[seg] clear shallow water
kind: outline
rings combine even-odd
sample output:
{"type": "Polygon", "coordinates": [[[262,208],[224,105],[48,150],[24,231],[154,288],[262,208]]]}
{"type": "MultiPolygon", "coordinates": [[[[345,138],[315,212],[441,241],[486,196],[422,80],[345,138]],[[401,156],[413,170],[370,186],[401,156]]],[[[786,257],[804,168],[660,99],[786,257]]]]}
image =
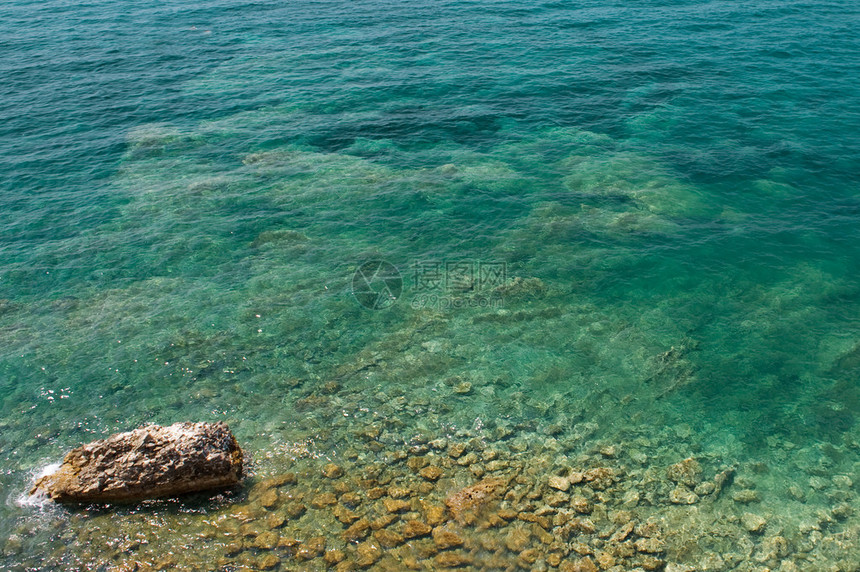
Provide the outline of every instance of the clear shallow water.
{"type": "MultiPolygon", "coordinates": [[[[785,503],[780,487],[804,466],[824,467],[824,474],[856,474],[860,304],[857,158],[860,154],[860,93],[856,6],[846,2],[490,3],[334,2],[6,3],[0,10],[0,449],[3,458],[1,536],[37,517],[15,503],[37,470],[80,442],[150,421],[225,419],[264,471],[277,471],[293,457],[290,443],[311,443],[307,456],[336,456],[351,445],[349,427],[331,432],[330,410],[300,401],[336,379],[338,406],[377,392],[381,404],[403,395],[433,414],[412,417],[397,435],[516,422],[539,427],[595,420],[604,439],[619,440],[633,424],[691,428],[693,452],[733,463],[766,463],[770,469],[760,486],[774,507],[785,503]],[[504,296],[501,308],[416,309],[413,261],[504,262],[508,276],[532,281],[504,296]],[[351,293],[353,271],[368,259],[387,259],[404,275],[404,296],[387,310],[364,310],[351,293]],[[793,465],[767,448],[786,440],[802,452],[793,465]],[[474,392],[450,403],[451,388],[466,379],[474,392]]],[[[30,545],[5,557],[8,567],[39,554],[30,545]]],[[[392,413],[374,405],[356,416],[355,425],[392,413]]]]}

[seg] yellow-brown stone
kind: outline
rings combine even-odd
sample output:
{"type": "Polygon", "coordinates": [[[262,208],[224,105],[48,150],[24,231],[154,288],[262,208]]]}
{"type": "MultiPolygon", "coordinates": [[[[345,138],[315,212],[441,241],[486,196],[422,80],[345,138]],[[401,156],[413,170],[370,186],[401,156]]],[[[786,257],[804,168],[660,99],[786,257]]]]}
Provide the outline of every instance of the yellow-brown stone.
{"type": "Polygon", "coordinates": [[[379,530],[387,527],[391,524],[396,520],[397,520],[397,516],[393,514],[388,514],[380,516],[370,523],[373,530],[379,530]]]}
{"type": "Polygon", "coordinates": [[[507,508],[503,508],[497,512],[498,516],[503,519],[509,521],[513,520],[517,518],[517,512],[511,509],[507,508]]]}
{"type": "Polygon", "coordinates": [[[275,512],[268,514],[265,520],[266,525],[269,529],[273,529],[281,527],[286,521],[286,517],[282,514],[278,512],[275,512]]]}
{"type": "Polygon", "coordinates": [[[333,493],[329,492],[324,492],[314,496],[311,501],[311,506],[316,509],[322,509],[329,506],[335,505],[337,502],[337,498],[333,493]]]}
{"type": "Polygon", "coordinates": [[[438,554],[434,558],[434,564],[439,568],[454,568],[466,565],[470,563],[470,559],[465,555],[455,551],[449,551],[438,554]]]}
{"type": "Polygon", "coordinates": [[[648,571],[662,570],[666,563],[665,561],[659,558],[649,555],[642,555],[637,559],[636,563],[642,568],[648,571]]]}
{"type": "Polygon", "coordinates": [[[349,482],[344,480],[340,480],[334,482],[332,486],[333,491],[338,495],[343,495],[351,492],[351,486],[349,482]]]}
{"type": "Polygon", "coordinates": [[[271,531],[261,533],[257,536],[254,542],[254,547],[264,550],[272,550],[277,547],[280,539],[278,533],[271,531]]]}
{"type": "Polygon", "coordinates": [[[361,499],[359,495],[353,492],[348,492],[341,495],[340,502],[344,505],[350,508],[355,508],[361,503],[361,499]]]}
{"type": "Polygon", "coordinates": [[[388,490],[388,494],[391,498],[396,499],[400,499],[411,496],[411,492],[408,488],[400,486],[391,486],[388,490]]]}
{"type": "Polygon", "coordinates": [[[431,493],[435,488],[434,484],[435,483],[431,482],[424,481],[417,484],[416,489],[419,494],[426,495],[431,493]]]}
{"type": "Polygon", "coordinates": [[[446,527],[435,527],[432,532],[433,539],[436,545],[440,550],[444,550],[464,545],[464,538],[458,533],[446,527]]]}
{"type": "Polygon", "coordinates": [[[574,495],[570,501],[570,505],[577,513],[584,514],[588,514],[592,512],[593,506],[584,496],[580,495],[574,495]]]}
{"type": "Polygon", "coordinates": [[[289,551],[291,551],[302,543],[299,540],[291,536],[287,536],[285,537],[281,537],[278,543],[278,548],[286,549],[289,551]]]}
{"type": "Polygon", "coordinates": [[[542,529],[548,530],[551,528],[551,524],[548,518],[541,516],[539,516],[533,513],[522,512],[517,515],[518,519],[525,522],[529,522],[538,524],[542,529]]]}
{"type": "Polygon", "coordinates": [[[661,540],[657,538],[640,538],[634,543],[637,550],[644,553],[653,554],[659,553],[665,550],[665,543],[661,540]]]}
{"type": "Polygon", "coordinates": [[[297,481],[296,473],[288,472],[267,479],[268,482],[271,482],[272,486],[279,487],[290,484],[295,484],[297,481]]]}
{"type": "Polygon", "coordinates": [[[279,566],[280,562],[279,558],[272,553],[260,556],[257,562],[258,569],[266,570],[273,569],[279,566]]]}
{"type": "Polygon", "coordinates": [[[343,539],[350,542],[358,541],[366,537],[369,533],[371,529],[371,524],[367,519],[361,518],[344,531],[342,534],[343,539]]]}
{"type": "Polygon", "coordinates": [[[231,511],[231,515],[236,519],[242,522],[249,522],[261,517],[261,512],[259,509],[249,505],[237,506],[231,511]]]}
{"type": "Polygon", "coordinates": [[[415,520],[408,520],[403,527],[403,535],[407,538],[415,538],[427,535],[431,533],[432,529],[430,526],[425,523],[415,520]]]}
{"type": "Polygon", "coordinates": [[[385,498],[383,500],[383,504],[387,512],[392,513],[398,513],[408,511],[410,508],[410,503],[406,501],[397,499],[385,498]]]}
{"type": "Polygon", "coordinates": [[[629,535],[632,531],[634,527],[634,523],[631,521],[620,527],[611,537],[609,541],[616,543],[624,541],[629,535]]]}
{"type": "Polygon", "coordinates": [[[429,464],[429,460],[423,457],[410,457],[407,461],[407,467],[414,472],[418,472],[421,468],[425,467],[429,464]]]}
{"type": "Polygon", "coordinates": [[[433,505],[425,504],[424,509],[427,523],[432,526],[438,526],[447,520],[446,514],[447,510],[444,506],[438,505],[433,505]]]}
{"type": "Polygon", "coordinates": [[[253,522],[244,524],[240,527],[239,532],[242,536],[247,537],[255,537],[260,534],[263,530],[262,523],[258,522],[253,522]]]}
{"type": "Polygon", "coordinates": [[[598,567],[590,557],[586,557],[576,561],[566,560],[560,564],[559,569],[562,572],[598,572],[598,567]]]}
{"type": "Polygon", "coordinates": [[[548,485],[550,488],[565,492],[569,489],[570,485],[570,480],[564,477],[554,475],[549,477],[548,481],[548,485]]]}
{"type": "Polygon", "coordinates": [[[278,493],[276,488],[270,488],[260,495],[258,502],[262,507],[269,509],[273,508],[277,504],[278,500],[278,493]]]}
{"type": "Polygon", "coordinates": [[[475,484],[460,490],[450,495],[445,499],[445,503],[451,511],[454,517],[459,520],[465,516],[465,512],[473,511],[478,509],[486,503],[502,495],[507,487],[508,479],[491,477],[482,480],[475,484]]]}
{"type": "Polygon", "coordinates": [[[383,553],[382,549],[378,544],[371,542],[363,542],[356,547],[356,563],[361,567],[370,567],[380,559],[383,553]]]}
{"type": "Polygon", "coordinates": [[[615,566],[616,562],[615,557],[606,551],[600,551],[596,556],[597,564],[601,569],[606,570],[615,566]]]}
{"type": "Polygon", "coordinates": [[[322,472],[323,476],[330,479],[336,479],[341,477],[344,473],[343,469],[340,466],[333,463],[329,463],[324,466],[322,472]]]}
{"type": "Polygon", "coordinates": [[[337,520],[346,525],[350,525],[356,521],[360,518],[358,514],[349,509],[342,506],[342,505],[338,505],[331,511],[337,520]]]}
{"type": "Polygon", "coordinates": [[[561,492],[557,492],[546,495],[545,499],[549,507],[559,507],[567,503],[569,499],[568,494],[561,492]]]}
{"type": "Polygon", "coordinates": [[[435,466],[428,466],[419,470],[419,475],[424,478],[430,481],[436,481],[442,476],[443,472],[441,469],[435,466]]]}
{"type": "Polygon", "coordinates": [[[700,464],[695,460],[690,457],[678,463],[670,466],[667,470],[667,477],[674,482],[681,485],[685,485],[692,488],[696,486],[701,481],[702,469],[700,464]]]}
{"type": "Polygon", "coordinates": [[[401,535],[389,529],[381,529],[374,532],[373,536],[383,548],[394,548],[400,545],[404,542],[404,537],[401,535]]]}
{"type": "Polygon", "coordinates": [[[326,552],[323,559],[329,566],[333,566],[345,560],[346,556],[345,551],[338,549],[331,549],[326,552]]]}
{"type": "Polygon", "coordinates": [[[532,566],[536,562],[540,555],[539,551],[533,548],[524,550],[518,555],[518,559],[522,562],[532,566]]]}
{"type": "Polygon", "coordinates": [[[309,540],[300,546],[296,553],[296,557],[300,560],[309,560],[321,556],[325,553],[326,541],[326,537],[318,536],[320,537],[315,537],[309,540]]]}
{"type": "Polygon", "coordinates": [[[465,451],[466,447],[465,443],[459,442],[454,442],[449,445],[448,450],[448,454],[450,457],[455,459],[460,457],[465,451]]]}
{"type": "Polygon", "coordinates": [[[612,484],[614,477],[614,473],[611,468],[599,467],[586,471],[584,475],[585,480],[591,484],[592,488],[599,490],[607,488],[612,484]]]}
{"type": "Polygon", "coordinates": [[[515,526],[509,530],[505,538],[505,544],[509,551],[518,553],[523,551],[528,545],[531,534],[527,528],[520,526],[515,526]]]}
{"type": "Polygon", "coordinates": [[[307,507],[303,503],[299,502],[291,502],[286,505],[285,508],[286,513],[289,518],[294,519],[298,518],[303,515],[306,511],[307,507]]]}
{"type": "Polygon", "coordinates": [[[590,519],[584,518],[577,518],[572,521],[573,528],[583,533],[588,534],[594,534],[597,530],[595,525],[590,519]]]}

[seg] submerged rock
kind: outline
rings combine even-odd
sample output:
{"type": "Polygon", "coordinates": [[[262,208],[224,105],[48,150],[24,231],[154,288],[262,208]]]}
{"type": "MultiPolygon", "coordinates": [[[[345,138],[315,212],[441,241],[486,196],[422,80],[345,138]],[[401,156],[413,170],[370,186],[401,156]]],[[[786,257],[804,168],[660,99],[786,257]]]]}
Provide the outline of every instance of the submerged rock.
{"type": "Polygon", "coordinates": [[[758,534],[763,531],[767,523],[765,519],[755,513],[745,512],[741,518],[741,522],[747,531],[754,534],[758,534]]]}
{"type": "Polygon", "coordinates": [[[460,490],[450,495],[445,499],[445,503],[448,507],[455,519],[460,520],[464,512],[476,510],[489,501],[502,495],[509,483],[509,479],[497,477],[484,479],[470,486],[460,490]]]}
{"type": "Polygon", "coordinates": [[[694,504],[699,501],[699,496],[694,492],[684,486],[679,485],[670,492],[669,499],[672,504],[685,504],[687,505],[694,504]]]}
{"type": "Polygon", "coordinates": [[[219,423],[179,423],[166,427],[150,425],[129,432],[116,434],[105,439],[92,442],[69,451],[57,472],[38,479],[30,494],[43,493],[53,500],[64,503],[101,502],[132,502],[146,499],[173,496],[192,492],[230,487],[238,483],[242,475],[243,457],[240,447],[226,424],[219,423]]]}
{"type": "Polygon", "coordinates": [[[669,467],[667,471],[668,478],[679,485],[685,485],[692,488],[699,484],[701,480],[702,469],[699,463],[695,459],[689,458],[669,467]]]}

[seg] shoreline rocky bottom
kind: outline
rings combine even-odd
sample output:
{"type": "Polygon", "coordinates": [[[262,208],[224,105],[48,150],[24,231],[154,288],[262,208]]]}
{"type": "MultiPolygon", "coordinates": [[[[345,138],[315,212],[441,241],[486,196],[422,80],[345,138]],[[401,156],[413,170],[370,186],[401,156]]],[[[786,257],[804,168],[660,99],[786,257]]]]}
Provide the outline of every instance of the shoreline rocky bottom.
{"type": "MultiPolygon", "coordinates": [[[[89,507],[53,519],[56,535],[45,558],[31,564],[42,569],[133,571],[160,570],[558,570],[569,572],[664,570],[668,572],[719,571],[857,570],[860,527],[853,517],[856,500],[852,478],[845,475],[810,480],[811,494],[825,494],[833,507],[799,523],[787,513],[772,513],[756,486],[756,465],[726,465],[709,458],[680,458],[669,464],[644,454],[650,444],[645,436],[623,445],[595,441],[574,455],[563,437],[500,431],[493,441],[464,432],[451,436],[418,435],[399,448],[381,448],[372,425],[365,432],[364,445],[343,452],[339,459],[296,458],[289,471],[251,476],[242,490],[197,501],[160,501],[132,510],[89,507]]],[[[5,552],[20,550],[28,533],[24,529],[5,542],[5,552]]],[[[793,493],[802,498],[807,488],[798,482],[793,493]]]]}

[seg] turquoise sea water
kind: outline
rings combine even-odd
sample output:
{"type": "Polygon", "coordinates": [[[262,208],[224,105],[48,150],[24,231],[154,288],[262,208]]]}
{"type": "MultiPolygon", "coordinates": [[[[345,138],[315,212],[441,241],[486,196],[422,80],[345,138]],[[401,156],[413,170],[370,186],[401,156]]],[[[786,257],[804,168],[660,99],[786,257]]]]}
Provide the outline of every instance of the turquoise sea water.
{"type": "MultiPolygon", "coordinates": [[[[302,400],[334,380],[335,410],[346,410],[373,394],[381,405],[402,396],[417,408],[392,441],[418,433],[524,424],[535,429],[593,421],[597,436],[621,444],[627,426],[682,427],[693,453],[733,464],[766,465],[759,487],[774,510],[803,516],[833,503],[824,496],[793,505],[784,488],[811,476],[860,475],[860,318],[860,9],[846,1],[655,2],[385,1],[11,2],[0,5],[0,487],[0,539],[43,517],[20,501],[35,472],[82,442],[150,422],[226,419],[262,472],[279,470],[302,442],[308,456],[335,457],[350,446],[350,428],[392,413],[374,401],[344,416],[343,432],[332,431],[331,411],[302,400]],[[414,263],[500,265],[513,286],[484,291],[421,291],[414,263]],[[388,308],[368,311],[352,293],[354,271],[366,260],[387,260],[403,275],[403,294],[388,308]],[[461,383],[471,383],[471,392],[451,393],[461,383]]],[[[4,552],[1,566],[12,570],[41,557],[46,535],[4,552]]]]}

